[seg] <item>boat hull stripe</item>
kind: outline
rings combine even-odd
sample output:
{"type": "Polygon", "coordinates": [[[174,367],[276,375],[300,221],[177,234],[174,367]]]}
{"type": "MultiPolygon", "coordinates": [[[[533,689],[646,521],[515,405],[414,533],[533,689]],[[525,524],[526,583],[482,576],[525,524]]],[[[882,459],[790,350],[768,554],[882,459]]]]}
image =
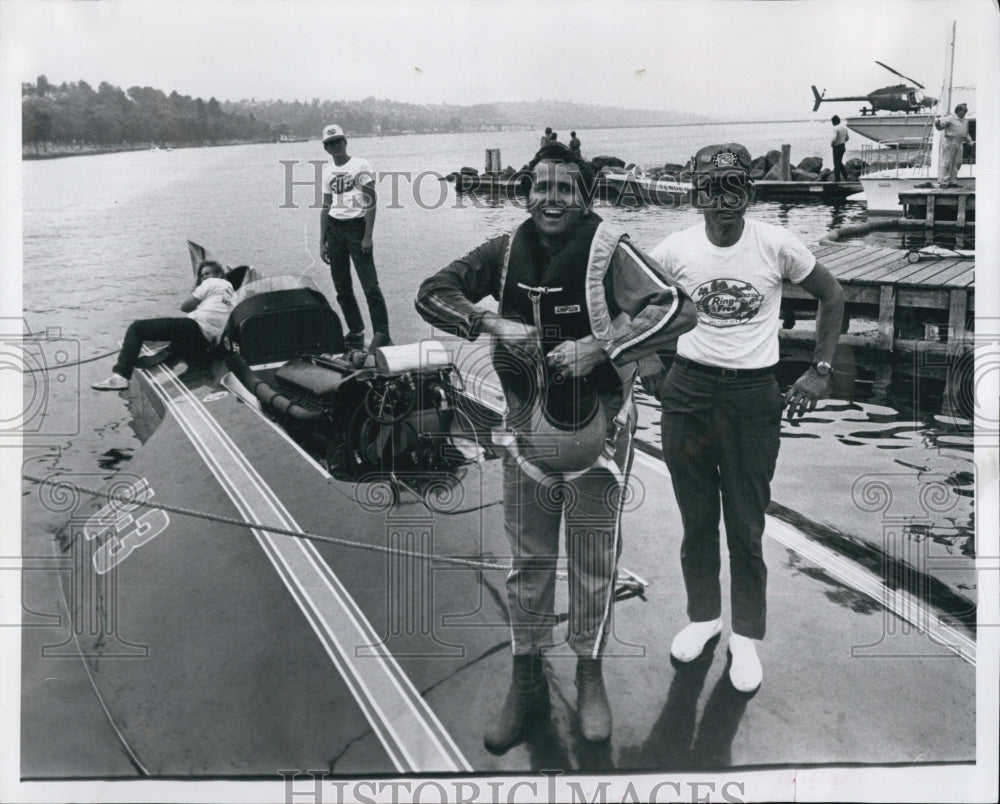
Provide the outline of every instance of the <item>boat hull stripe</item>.
{"type": "MultiPolygon", "coordinates": [[[[363,678],[350,646],[379,644],[375,631],[314,545],[297,538],[255,531],[257,539],[334,662],[398,770],[402,772],[471,771],[471,767],[455,743],[393,657],[387,653],[365,661],[363,678]]],[[[184,429],[200,455],[244,516],[253,521],[299,531],[300,527],[252,465],[188,389],[164,366],[150,372],[150,381],[184,429]]]]}

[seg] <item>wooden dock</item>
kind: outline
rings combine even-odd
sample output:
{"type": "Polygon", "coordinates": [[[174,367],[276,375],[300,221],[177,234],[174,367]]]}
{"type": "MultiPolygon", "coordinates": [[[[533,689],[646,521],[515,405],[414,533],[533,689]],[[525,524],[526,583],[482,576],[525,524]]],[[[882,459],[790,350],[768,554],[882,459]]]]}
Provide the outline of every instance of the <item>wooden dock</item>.
{"type": "MultiPolygon", "coordinates": [[[[878,327],[876,337],[842,335],[842,341],[886,351],[894,349],[951,353],[966,347],[968,321],[974,310],[975,260],[956,256],[927,255],[907,250],[862,244],[832,244],[818,246],[813,252],[818,260],[832,272],[844,289],[849,313],[877,313],[878,327]]],[[[801,301],[813,298],[800,288],[786,281],[782,292],[788,309],[802,309],[801,301]]],[[[781,335],[795,339],[792,330],[784,330],[781,335]]]]}
{"type": "Polygon", "coordinates": [[[953,229],[960,239],[964,235],[967,225],[971,228],[975,220],[975,187],[962,186],[957,188],[916,188],[899,192],[899,201],[904,211],[904,218],[923,221],[927,231],[931,232],[936,228],[946,228],[953,229]]]}

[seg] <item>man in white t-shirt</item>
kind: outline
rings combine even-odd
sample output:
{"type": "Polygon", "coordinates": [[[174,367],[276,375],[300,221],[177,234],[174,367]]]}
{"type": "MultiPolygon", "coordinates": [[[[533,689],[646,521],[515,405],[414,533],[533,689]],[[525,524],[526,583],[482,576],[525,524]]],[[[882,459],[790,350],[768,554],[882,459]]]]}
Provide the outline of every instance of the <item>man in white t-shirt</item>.
{"type": "Polygon", "coordinates": [[[719,516],[724,516],[730,558],[732,623],[730,680],[739,691],[752,692],[761,684],[762,671],[755,644],[764,637],[766,572],[761,545],[766,509],[779,446],[781,411],[787,406],[789,418],[815,408],[817,400],[828,392],[833,358],[843,316],[843,292],[835,278],[796,237],[780,227],[745,218],[746,210],[753,198],[749,152],[733,142],[699,149],[693,166],[693,203],[703,210],[704,224],[668,236],[650,254],[690,294],[698,309],[698,326],[677,338],[677,355],[668,375],[658,381],[648,359],[640,363],[640,374],[660,391],[663,449],[684,526],[681,560],[691,622],[672,640],[671,655],[680,662],[693,661],[721,630],[720,545],[719,516]],[[819,299],[815,361],[782,399],[773,371],[778,359],[778,332],[782,282],[788,279],[819,299]]]}
{"type": "Polygon", "coordinates": [[[334,159],[324,167],[322,178],[323,196],[320,224],[320,251],[323,261],[330,265],[332,278],[348,332],[344,344],[351,348],[362,348],[364,344],[364,324],[354,292],[350,268],[352,260],[367,301],[373,330],[382,345],[389,343],[389,326],[386,304],[378,282],[373,256],[372,236],[376,211],[375,176],[368,160],[347,155],[347,137],[339,125],[332,124],[325,127],[323,133],[324,150],[334,159]]]}
{"type": "MultiPolygon", "coordinates": [[[[196,287],[181,305],[181,311],[187,313],[187,317],[178,317],[135,320],[128,328],[112,374],[106,379],[91,385],[96,390],[123,390],[127,388],[144,341],[171,341],[171,351],[190,357],[202,355],[219,342],[232,306],[233,286],[225,277],[224,269],[216,261],[205,261],[199,267],[196,287]]],[[[180,374],[186,370],[186,365],[178,364],[173,368],[180,374]]]]}

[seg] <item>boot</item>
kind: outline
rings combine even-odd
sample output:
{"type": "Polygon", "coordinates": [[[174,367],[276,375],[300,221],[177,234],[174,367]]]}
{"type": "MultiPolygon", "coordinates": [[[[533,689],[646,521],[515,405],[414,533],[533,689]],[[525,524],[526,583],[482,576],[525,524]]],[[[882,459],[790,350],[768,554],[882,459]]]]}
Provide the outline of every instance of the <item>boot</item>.
{"type": "Polygon", "coordinates": [[[612,727],[611,713],[602,676],[601,659],[579,657],[577,662],[576,683],[578,690],[577,706],[580,730],[585,739],[592,742],[604,742],[610,738],[612,727]]]}
{"type": "Polygon", "coordinates": [[[484,745],[492,753],[502,753],[520,740],[528,723],[543,720],[549,716],[550,708],[548,684],[544,674],[541,656],[516,654],[513,658],[513,667],[511,683],[506,699],[497,718],[484,732],[484,745]]]}

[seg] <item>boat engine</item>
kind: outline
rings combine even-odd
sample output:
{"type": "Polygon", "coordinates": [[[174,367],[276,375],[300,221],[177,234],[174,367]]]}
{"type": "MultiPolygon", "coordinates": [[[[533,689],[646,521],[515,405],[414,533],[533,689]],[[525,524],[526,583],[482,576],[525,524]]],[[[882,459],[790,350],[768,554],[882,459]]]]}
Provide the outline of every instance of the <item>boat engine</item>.
{"type": "Polygon", "coordinates": [[[457,407],[467,403],[456,399],[457,372],[439,342],[425,341],[417,344],[383,347],[372,355],[362,352],[296,358],[279,367],[268,380],[240,370],[238,355],[230,364],[243,384],[254,392],[263,409],[324,464],[332,475],[346,479],[391,474],[417,477],[451,472],[477,455],[473,436],[462,437],[459,419],[467,418],[457,407]]]}

